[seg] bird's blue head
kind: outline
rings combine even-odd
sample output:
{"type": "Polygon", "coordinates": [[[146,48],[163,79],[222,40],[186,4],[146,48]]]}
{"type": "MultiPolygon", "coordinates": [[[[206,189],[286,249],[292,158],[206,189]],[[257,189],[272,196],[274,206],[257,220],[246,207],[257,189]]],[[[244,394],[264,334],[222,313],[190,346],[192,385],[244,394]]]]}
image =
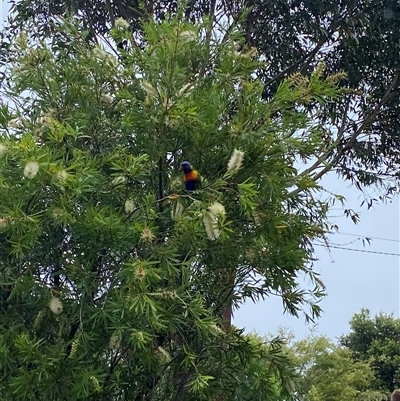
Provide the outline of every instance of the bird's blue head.
{"type": "Polygon", "coordinates": [[[180,168],[179,169],[183,171],[186,175],[186,173],[190,173],[192,170],[191,164],[187,161],[183,161],[180,165],[180,168]]]}

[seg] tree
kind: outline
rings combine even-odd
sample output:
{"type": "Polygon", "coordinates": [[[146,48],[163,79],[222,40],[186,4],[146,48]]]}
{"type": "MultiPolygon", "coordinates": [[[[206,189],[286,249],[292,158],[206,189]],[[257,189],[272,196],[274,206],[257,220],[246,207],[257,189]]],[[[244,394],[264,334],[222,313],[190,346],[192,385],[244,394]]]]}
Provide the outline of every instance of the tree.
{"type": "Polygon", "coordinates": [[[250,337],[253,344],[259,346],[259,353],[253,357],[241,372],[238,378],[239,383],[234,399],[244,401],[260,401],[265,400],[264,394],[268,391],[272,394],[269,398],[275,401],[285,401],[292,400],[296,389],[297,375],[295,368],[290,357],[286,351],[285,344],[282,338],[278,337],[271,338],[267,341],[259,336],[251,335],[250,337]],[[279,371],[279,375],[275,374],[279,371]]]}
{"type": "Polygon", "coordinates": [[[355,314],[350,321],[350,333],[341,337],[340,342],[352,352],[353,359],[357,361],[368,361],[371,365],[374,371],[376,378],[374,382],[374,388],[389,392],[400,386],[400,351],[398,346],[400,339],[400,319],[396,319],[391,315],[380,313],[372,318],[368,309],[362,309],[360,313],[355,314]]]}
{"type": "MultiPolygon", "coordinates": [[[[188,2],[170,1],[104,1],[23,1],[14,1],[14,11],[10,33],[23,27],[29,22],[34,24],[33,32],[53,37],[56,33],[53,27],[57,18],[72,14],[81,21],[82,29],[89,30],[88,39],[96,41],[102,35],[106,35],[109,29],[120,16],[130,21],[133,32],[139,37],[144,22],[148,20],[163,21],[172,13],[181,13],[189,22],[211,20],[216,28],[224,21],[229,21],[233,29],[239,21],[245,32],[247,47],[256,46],[264,63],[257,71],[264,84],[263,96],[269,99],[273,97],[282,80],[297,71],[309,76],[319,62],[324,61],[327,66],[327,73],[334,74],[343,70],[348,75],[344,83],[354,91],[335,104],[310,103],[308,108],[314,119],[320,122],[330,140],[330,146],[324,154],[320,154],[316,163],[306,168],[313,180],[318,181],[333,168],[343,178],[350,181],[363,190],[370,186],[378,186],[381,190],[381,199],[398,191],[398,173],[399,155],[398,124],[400,84],[398,67],[400,63],[399,54],[400,33],[397,29],[400,17],[400,11],[397,0],[368,0],[364,1],[344,0],[303,1],[295,0],[253,0],[217,1],[193,0],[188,2]],[[326,164],[326,168],[319,169],[322,161],[326,164]]],[[[371,194],[368,198],[368,205],[377,200],[371,194]]],[[[7,41],[3,41],[3,46],[8,46],[7,41]]]]}
{"type": "Polygon", "coordinates": [[[307,174],[299,174],[294,165],[298,157],[315,158],[329,146],[323,133],[303,110],[312,102],[332,102],[340,98],[342,74],[324,77],[322,65],[309,78],[296,74],[281,83],[274,98],[267,102],[260,97],[264,87],[255,74],[261,64],[250,50],[236,51],[242,35],[227,32],[216,40],[202,34],[209,25],[191,25],[177,18],[161,24],[150,23],[143,25],[145,44],[139,48],[124,20],[117,20],[111,33],[116,41],[127,41],[117,58],[106,44],[91,44],[75,22],[59,21],[53,26],[54,39],[33,41],[22,31],[9,50],[13,56],[2,85],[0,164],[0,265],[1,279],[0,360],[3,376],[0,395],[6,400],[197,400],[234,399],[241,391],[243,372],[250,372],[249,383],[264,375],[252,399],[274,397],[278,391],[285,391],[285,363],[266,364],[271,374],[267,377],[265,365],[254,362],[261,357],[279,361],[274,343],[260,352],[260,345],[231,326],[231,309],[244,301],[276,294],[282,297],[285,309],[297,315],[303,310],[309,320],[320,314],[318,301],[323,295],[323,285],[312,269],[313,238],[322,238],[329,227],[326,215],[331,201],[307,174]],[[201,191],[184,192],[178,164],[186,159],[199,169],[203,178],[201,191]],[[299,287],[298,276],[306,274],[315,286],[309,290],[299,287]]]}
{"type": "MultiPolygon", "coordinates": [[[[353,182],[360,188],[381,183],[389,193],[397,192],[398,188],[398,122],[400,84],[398,67],[400,63],[399,52],[400,34],[397,28],[400,17],[399,3],[394,0],[369,0],[361,2],[350,0],[340,1],[326,0],[318,2],[297,0],[276,2],[261,0],[244,0],[239,5],[253,7],[245,22],[247,44],[256,46],[265,57],[267,66],[262,72],[267,97],[273,95],[281,79],[299,69],[303,74],[307,74],[323,59],[330,74],[342,70],[347,73],[346,86],[358,90],[346,97],[341,104],[330,105],[322,110],[313,109],[318,119],[331,121],[330,133],[335,135],[335,149],[323,156],[330,165],[334,165],[341,176],[353,182]]],[[[325,171],[315,170],[314,179],[319,179],[325,171]]]]}
{"type": "Polygon", "coordinates": [[[335,344],[326,337],[311,335],[305,339],[294,342],[289,342],[287,350],[298,373],[299,378],[297,379],[298,391],[297,397],[301,400],[308,401],[318,401],[322,400],[331,401],[363,400],[364,401],[384,401],[387,399],[386,395],[380,391],[375,391],[372,385],[375,378],[373,370],[367,361],[354,361],[350,350],[335,344]]]}

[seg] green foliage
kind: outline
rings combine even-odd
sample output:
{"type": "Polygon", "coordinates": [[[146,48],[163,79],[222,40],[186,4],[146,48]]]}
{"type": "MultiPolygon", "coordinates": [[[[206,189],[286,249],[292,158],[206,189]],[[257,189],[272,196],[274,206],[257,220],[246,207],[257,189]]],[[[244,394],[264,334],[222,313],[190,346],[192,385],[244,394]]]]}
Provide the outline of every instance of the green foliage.
{"type": "Polygon", "coordinates": [[[262,86],[254,74],[261,65],[251,54],[235,52],[239,35],[212,42],[202,35],[204,27],[173,20],[167,23],[144,25],[146,45],[139,49],[127,28],[115,27],[110,34],[128,42],[124,51],[114,56],[106,46],[88,44],[86,36],[73,22],[58,22],[53,28],[57,34],[52,42],[31,40],[22,32],[11,50],[14,56],[2,88],[6,101],[0,111],[1,132],[0,153],[0,271],[1,275],[0,366],[4,379],[0,384],[0,398],[18,400],[212,400],[223,396],[227,399],[267,399],[285,393],[285,361],[275,345],[261,349],[259,343],[230,328],[231,307],[275,293],[282,297],[285,309],[298,316],[303,310],[309,320],[320,314],[318,302],[325,292],[322,284],[311,268],[313,238],[322,237],[329,228],[326,216],[330,200],[321,198],[318,187],[304,184],[312,179],[306,174],[299,175],[294,165],[299,156],[313,159],[328,146],[319,130],[315,130],[303,108],[312,102],[335,101],[342,93],[332,79],[322,77],[319,69],[308,79],[294,76],[281,84],[274,99],[269,102],[261,100],[262,86]],[[201,191],[188,193],[181,189],[180,161],[189,159],[204,178],[201,191]],[[316,286],[310,290],[301,288],[297,280],[305,273],[316,286]],[[256,391],[245,398],[242,387],[244,372],[249,391],[253,384],[256,391]],[[303,183],[302,191],[294,190],[297,182],[303,183]]]}
{"type": "MultiPolygon", "coordinates": [[[[255,47],[264,63],[256,70],[263,83],[263,96],[268,99],[273,98],[282,81],[297,71],[308,77],[321,61],[325,62],[329,73],[334,75],[346,71],[347,77],[342,81],[349,89],[346,97],[337,103],[313,102],[307,106],[332,149],[318,156],[327,164],[333,165],[342,177],[354,183],[360,189],[373,185],[385,189],[381,198],[398,190],[397,167],[399,163],[398,149],[400,145],[398,137],[399,124],[398,120],[400,83],[398,70],[400,34],[398,28],[400,14],[397,0],[340,1],[336,0],[287,0],[269,1],[265,0],[179,1],[160,0],[144,2],[133,0],[128,1],[66,0],[31,1],[13,0],[12,5],[12,16],[9,29],[3,33],[5,37],[1,45],[3,58],[7,59],[14,33],[21,29],[30,30],[35,37],[62,38],[55,27],[59,19],[72,15],[78,20],[87,42],[96,42],[102,36],[108,39],[109,27],[114,26],[120,17],[128,20],[137,40],[138,47],[143,44],[144,25],[150,20],[158,22],[168,20],[171,15],[178,15],[191,22],[204,22],[222,35],[221,28],[222,23],[230,24],[229,31],[235,31],[239,22],[245,33],[245,41],[248,48],[255,47]],[[325,125],[329,121],[330,129],[325,125]]],[[[322,169],[313,168],[315,181],[331,169],[322,169]]],[[[123,36],[115,35],[118,46],[123,46],[123,36]]],[[[210,29],[206,35],[212,37],[210,29]]]]}
{"type": "Polygon", "coordinates": [[[334,149],[326,159],[328,163],[336,164],[340,175],[356,184],[359,189],[372,185],[382,186],[390,193],[398,191],[398,181],[396,177],[399,144],[398,135],[399,124],[398,120],[400,84],[398,66],[400,62],[399,53],[400,34],[397,28],[400,17],[398,2],[394,0],[341,1],[325,0],[316,2],[312,0],[300,1],[296,0],[271,2],[263,0],[239,0],[230,7],[230,14],[237,15],[243,6],[249,5],[252,9],[243,22],[248,46],[256,46],[268,65],[259,72],[265,84],[264,94],[268,98],[273,97],[282,80],[297,70],[306,75],[311,73],[321,61],[325,61],[328,73],[335,74],[345,70],[347,77],[343,82],[350,90],[343,102],[310,108],[319,122],[330,120],[331,124],[329,134],[337,139],[334,149]]]}
{"type": "Polygon", "coordinates": [[[305,339],[292,343],[288,342],[288,354],[292,359],[292,364],[296,369],[298,373],[297,386],[297,398],[306,401],[318,401],[322,400],[333,401],[361,400],[378,401],[386,400],[386,395],[379,391],[375,391],[372,385],[375,378],[373,370],[367,361],[354,361],[350,350],[335,344],[325,337],[311,335],[305,339]]]}
{"type": "Polygon", "coordinates": [[[285,351],[285,344],[281,338],[276,337],[266,342],[257,336],[251,336],[252,343],[259,346],[259,351],[250,362],[239,377],[240,385],[239,384],[234,398],[228,398],[246,401],[266,400],[262,394],[267,393],[268,388],[271,393],[271,399],[278,401],[287,401],[293,399],[293,395],[295,390],[295,383],[296,373],[289,355],[285,351]]]}
{"type": "Polygon", "coordinates": [[[341,338],[341,343],[349,349],[355,361],[368,361],[372,367],[375,373],[374,388],[387,392],[391,392],[400,385],[400,376],[399,371],[400,357],[400,353],[398,345],[400,340],[400,320],[395,318],[391,315],[381,313],[371,318],[370,310],[364,309],[352,317],[350,324],[351,329],[350,333],[341,338]]]}

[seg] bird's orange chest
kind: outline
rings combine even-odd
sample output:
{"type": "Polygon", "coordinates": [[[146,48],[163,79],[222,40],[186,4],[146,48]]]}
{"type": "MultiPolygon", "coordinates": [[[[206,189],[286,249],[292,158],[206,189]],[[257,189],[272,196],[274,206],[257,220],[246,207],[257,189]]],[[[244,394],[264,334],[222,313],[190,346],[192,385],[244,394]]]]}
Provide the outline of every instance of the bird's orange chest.
{"type": "Polygon", "coordinates": [[[199,174],[196,170],[192,170],[191,172],[184,174],[184,181],[191,181],[198,180],[199,176],[199,174]]]}

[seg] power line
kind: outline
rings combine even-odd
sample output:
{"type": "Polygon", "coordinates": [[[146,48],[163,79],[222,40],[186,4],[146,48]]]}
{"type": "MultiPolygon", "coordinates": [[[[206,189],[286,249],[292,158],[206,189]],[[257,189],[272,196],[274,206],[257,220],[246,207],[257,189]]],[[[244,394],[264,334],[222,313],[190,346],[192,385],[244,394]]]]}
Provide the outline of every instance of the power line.
{"type": "Polygon", "coordinates": [[[400,253],[392,253],[376,251],[367,250],[350,248],[332,245],[324,246],[326,245],[319,244],[315,244],[313,245],[327,248],[332,248],[351,251],[357,252],[368,253],[384,255],[395,256],[400,256],[400,253]]]}
{"type": "Polygon", "coordinates": [[[393,242],[400,243],[400,240],[384,238],[380,237],[376,237],[368,236],[369,235],[364,236],[356,234],[345,233],[338,231],[337,233],[342,235],[346,235],[351,236],[362,238],[367,238],[379,240],[393,242]]]}
{"type": "MultiPolygon", "coordinates": [[[[329,241],[330,242],[326,242],[330,244],[330,245],[341,246],[341,247],[351,245],[361,240],[361,238],[358,238],[354,240],[346,243],[340,243],[329,241]]],[[[321,241],[320,242],[324,245],[326,245],[327,244],[321,241]]]]}

